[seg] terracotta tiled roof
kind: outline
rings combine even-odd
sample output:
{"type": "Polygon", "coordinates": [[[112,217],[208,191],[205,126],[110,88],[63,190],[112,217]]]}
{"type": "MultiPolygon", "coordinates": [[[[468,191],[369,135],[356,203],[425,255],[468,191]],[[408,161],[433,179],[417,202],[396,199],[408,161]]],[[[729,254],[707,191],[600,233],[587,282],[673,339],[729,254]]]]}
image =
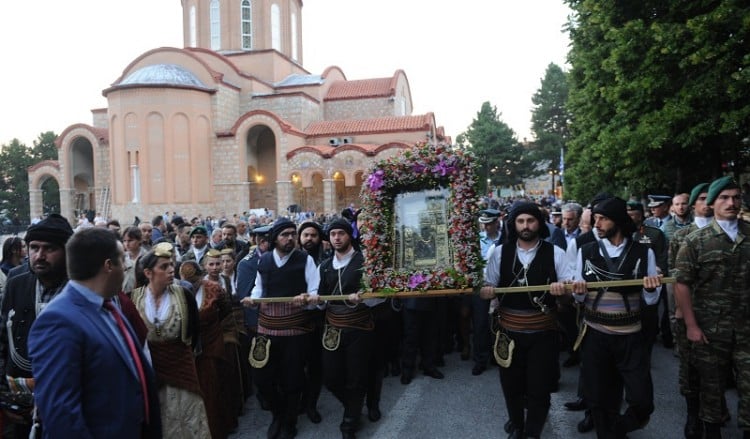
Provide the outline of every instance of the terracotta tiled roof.
{"type": "Polygon", "coordinates": [[[394,95],[394,77],[387,78],[378,78],[361,80],[343,81],[335,81],[331,86],[324,99],[325,101],[378,97],[385,97],[394,95]]]}
{"type": "Polygon", "coordinates": [[[390,132],[429,130],[433,119],[432,113],[428,113],[424,115],[409,116],[387,117],[371,119],[351,120],[338,120],[313,122],[306,128],[305,133],[309,136],[344,135],[345,134],[366,134],[390,132]]]}

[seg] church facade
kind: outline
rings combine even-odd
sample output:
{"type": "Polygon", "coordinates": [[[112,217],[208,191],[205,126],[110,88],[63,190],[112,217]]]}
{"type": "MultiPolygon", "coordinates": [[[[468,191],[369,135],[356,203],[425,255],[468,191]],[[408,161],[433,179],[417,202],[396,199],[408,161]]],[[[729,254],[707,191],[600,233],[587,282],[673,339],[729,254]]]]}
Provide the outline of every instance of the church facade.
{"type": "Polygon", "coordinates": [[[80,123],[68,126],[57,138],[58,160],[40,162],[29,169],[31,217],[42,215],[42,185],[51,177],[59,183],[61,213],[72,220],[80,212],[95,211],[127,224],[136,216],[146,219],[165,212],[175,212],[186,217],[237,213],[256,208],[267,208],[282,214],[296,208],[325,213],[339,212],[358,198],[360,187],[372,163],[403,151],[418,142],[446,139],[443,128],[436,125],[434,114],[412,115],[412,100],[407,75],[398,69],[389,77],[349,80],[342,69],[334,65],[317,74],[306,71],[302,62],[302,0],[182,0],[184,48],[155,48],[133,60],[111,86],[101,91],[107,100],[107,108],[92,110],[92,125],[80,123]]]}

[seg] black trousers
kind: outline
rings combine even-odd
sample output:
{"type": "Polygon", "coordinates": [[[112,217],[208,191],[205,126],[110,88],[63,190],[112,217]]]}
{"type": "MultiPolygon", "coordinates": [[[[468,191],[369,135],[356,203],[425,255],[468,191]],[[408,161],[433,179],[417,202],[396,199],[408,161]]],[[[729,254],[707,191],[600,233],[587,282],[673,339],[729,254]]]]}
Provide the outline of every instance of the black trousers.
{"type": "Polygon", "coordinates": [[[650,371],[649,348],[642,332],[622,335],[607,334],[593,329],[589,327],[582,344],[582,358],[586,374],[582,374],[584,397],[592,412],[598,438],[623,438],[626,433],[644,427],[654,409],[653,398],[653,387],[650,371]],[[619,414],[624,392],[628,406],[624,414],[619,414]]]}
{"type": "Polygon", "coordinates": [[[550,405],[550,394],[556,383],[559,364],[559,332],[551,330],[528,333],[507,331],[508,335],[514,340],[515,346],[512,356],[512,362],[508,368],[500,367],[500,379],[506,403],[509,418],[516,427],[523,427],[526,436],[539,437],[546,419],[550,405]]]}
{"type": "Polygon", "coordinates": [[[471,295],[472,319],[473,331],[472,335],[473,351],[473,359],[476,365],[487,366],[490,357],[492,342],[490,324],[490,318],[489,314],[490,300],[480,298],[478,294],[471,295]]]}
{"type": "Polygon", "coordinates": [[[334,351],[323,350],[322,360],[323,364],[323,378],[326,386],[332,393],[344,406],[344,418],[355,419],[360,416],[366,392],[369,373],[369,367],[375,340],[375,332],[371,331],[346,328],[342,330],[339,347],[334,351]]]}
{"type": "Polygon", "coordinates": [[[438,346],[437,332],[438,326],[437,317],[434,309],[428,310],[413,310],[405,309],[402,311],[404,326],[404,340],[403,367],[405,371],[414,372],[416,367],[416,360],[418,351],[421,356],[421,364],[423,369],[427,370],[435,368],[438,346]]]}
{"type": "Polygon", "coordinates": [[[306,360],[309,354],[309,350],[316,341],[311,333],[301,335],[291,336],[269,336],[271,343],[268,363],[263,368],[255,369],[254,380],[262,397],[269,403],[274,417],[282,416],[286,423],[295,423],[298,411],[299,399],[306,383],[305,370],[306,360]]]}

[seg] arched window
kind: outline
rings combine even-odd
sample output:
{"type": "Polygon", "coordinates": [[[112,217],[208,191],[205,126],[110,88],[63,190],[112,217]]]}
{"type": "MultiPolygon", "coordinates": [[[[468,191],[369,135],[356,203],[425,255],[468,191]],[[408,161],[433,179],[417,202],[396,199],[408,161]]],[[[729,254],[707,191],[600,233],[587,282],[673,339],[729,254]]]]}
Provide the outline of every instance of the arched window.
{"type": "Polygon", "coordinates": [[[272,48],[278,51],[281,51],[281,33],[280,10],[278,4],[273,4],[271,8],[271,30],[272,48]]]}
{"type": "Polygon", "coordinates": [[[251,4],[250,0],[243,0],[241,4],[241,26],[242,50],[252,50],[252,11],[251,4]]]}
{"type": "Polygon", "coordinates": [[[292,59],[296,61],[298,60],[297,27],[297,20],[296,13],[293,12],[291,15],[291,29],[292,55],[292,59]]]}
{"type": "Polygon", "coordinates": [[[221,30],[220,7],[219,0],[211,0],[210,5],[210,26],[211,50],[217,51],[221,49],[221,30]]]}
{"type": "Polygon", "coordinates": [[[197,47],[196,21],[196,12],[194,4],[190,9],[189,16],[190,41],[190,47],[197,47]]]}

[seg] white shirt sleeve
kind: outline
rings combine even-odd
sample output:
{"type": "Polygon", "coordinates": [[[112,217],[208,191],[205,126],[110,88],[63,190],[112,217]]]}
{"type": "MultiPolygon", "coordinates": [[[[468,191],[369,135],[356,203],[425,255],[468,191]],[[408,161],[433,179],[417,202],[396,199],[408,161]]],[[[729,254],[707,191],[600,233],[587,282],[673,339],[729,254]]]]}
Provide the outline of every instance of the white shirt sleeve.
{"type": "MultiPolygon", "coordinates": [[[[649,292],[643,289],[643,294],[644,300],[647,305],[653,305],[658,303],[659,298],[662,286],[661,285],[652,292],[649,292]]],[[[648,257],[647,276],[656,276],[657,272],[655,259],[655,255],[652,249],[649,248],[647,251],[648,257]]]]}
{"type": "Polygon", "coordinates": [[[308,255],[306,264],[305,269],[305,278],[307,285],[307,293],[311,295],[317,295],[320,282],[320,273],[312,257],[308,255]]]}
{"type": "Polygon", "coordinates": [[[263,289],[262,280],[259,272],[256,271],[255,285],[254,286],[251,292],[251,296],[249,296],[253,299],[257,299],[262,297],[263,293],[263,289]]]}
{"type": "Polygon", "coordinates": [[[500,266],[500,261],[502,253],[502,245],[491,248],[491,252],[488,250],[487,264],[485,268],[484,284],[487,285],[494,286],[498,285],[500,273],[499,274],[500,266]]]}
{"type": "Polygon", "coordinates": [[[572,271],[566,251],[557,246],[554,246],[554,257],[555,269],[557,277],[557,281],[560,282],[572,279],[572,271]]]}

